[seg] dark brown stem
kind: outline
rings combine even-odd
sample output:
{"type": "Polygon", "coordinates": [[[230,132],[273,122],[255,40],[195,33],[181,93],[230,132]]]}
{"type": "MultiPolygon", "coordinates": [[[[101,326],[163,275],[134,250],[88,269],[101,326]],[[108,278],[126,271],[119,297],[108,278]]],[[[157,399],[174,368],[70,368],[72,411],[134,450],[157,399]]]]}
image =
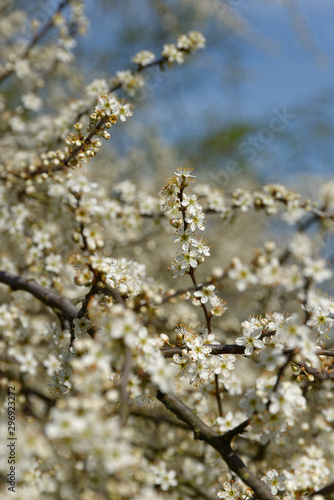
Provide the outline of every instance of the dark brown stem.
{"type": "Polygon", "coordinates": [[[60,311],[67,320],[72,321],[77,318],[79,310],[70,299],[61,296],[57,293],[44,287],[33,280],[29,280],[21,277],[16,276],[4,271],[0,271],[0,282],[8,285],[13,291],[20,290],[26,291],[43,303],[49,307],[60,311]]]}
{"type": "Polygon", "coordinates": [[[215,392],[218,408],[219,416],[223,417],[223,409],[221,396],[220,391],[218,375],[216,373],[215,375],[215,392]]]}
{"type": "Polygon", "coordinates": [[[293,357],[293,353],[290,353],[287,358],[286,362],[279,368],[275,385],[273,388],[273,392],[275,392],[278,388],[280,380],[284,373],[284,372],[289,365],[290,362],[293,357]]]}
{"type": "Polygon", "coordinates": [[[228,275],[226,271],[225,271],[223,275],[218,279],[217,278],[213,278],[207,281],[205,281],[199,285],[185,288],[176,291],[169,295],[167,291],[163,296],[163,300],[162,298],[163,303],[167,302],[171,299],[180,295],[185,294],[185,293],[199,290],[206,286],[213,284],[218,284],[219,286],[220,281],[227,278],[228,275]]]}
{"type": "MultiPolygon", "coordinates": [[[[215,355],[224,354],[244,354],[244,346],[240,346],[235,344],[226,345],[208,344],[211,349],[211,354],[215,355]]],[[[174,347],[162,348],[161,351],[165,358],[171,358],[174,354],[178,354],[182,355],[182,349],[190,350],[185,346],[183,347],[174,347]]],[[[316,354],[320,356],[327,356],[334,357],[334,349],[320,349],[320,348],[316,350],[316,354]]],[[[283,348],[282,352],[287,355],[291,354],[294,350],[287,348],[283,348]]]]}
{"type": "Polygon", "coordinates": [[[267,485],[255,476],[232,449],[230,441],[230,437],[221,436],[196,416],[192,409],[187,406],[173,394],[166,395],[158,391],[157,398],[164,404],[167,409],[176,415],[181,421],[185,422],[194,433],[194,438],[204,441],[214,448],[221,456],[231,470],[237,474],[239,478],[253,490],[259,500],[275,500],[267,485]]]}
{"type": "Polygon", "coordinates": [[[330,498],[329,495],[334,492],[334,482],[318,490],[307,497],[309,500],[317,495],[320,495],[326,498],[330,498]]]}
{"type": "MultiPolygon", "coordinates": [[[[201,303],[201,306],[203,310],[206,321],[206,324],[208,332],[209,334],[211,331],[211,317],[207,309],[205,304],[201,303]]],[[[193,267],[190,266],[189,274],[192,280],[194,286],[196,290],[198,290],[202,287],[197,284],[197,283],[195,275],[195,271],[193,267]]]]}

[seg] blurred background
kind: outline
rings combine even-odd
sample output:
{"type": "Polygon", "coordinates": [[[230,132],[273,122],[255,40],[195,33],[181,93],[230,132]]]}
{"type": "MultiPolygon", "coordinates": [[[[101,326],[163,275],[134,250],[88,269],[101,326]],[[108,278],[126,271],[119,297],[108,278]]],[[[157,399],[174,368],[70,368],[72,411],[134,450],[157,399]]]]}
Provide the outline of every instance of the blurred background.
{"type": "MultiPolygon", "coordinates": [[[[265,182],[282,182],[293,188],[314,190],[315,183],[331,174],[333,159],[333,128],[334,34],[332,26],[334,7],[330,0],[177,0],[85,0],[86,12],[89,22],[86,36],[77,37],[74,66],[77,70],[77,85],[66,90],[69,98],[80,98],[80,91],[95,78],[111,78],[117,71],[134,68],[131,58],[138,50],[149,49],[159,56],[164,44],[176,42],[177,36],[190,30],[199,30],[207,39],[206,49],[187,58],[184,65],[160,72],[157,67],[148,72],[149,83],[133,99],[134,117],[114,131],[110,147],[125,157],[122,167],[123,176],[145,177],[145,182],[161,181],[159,172],[170,165],[163,178],[172,174],[176,162],[180,165],[186,164],[209,174],[210,180],[225,189],[232,189],[250,177],[259,185],[265,182]],[[283,122],[277,116],[284,114],[283,122]]],[[[27,11],[30,18],[43,22],[57,9],[57,0],[25,2],[18,0],[14,7],[27,11]]],[[[54,96],[64,97],[64,89],[54,84],[54,96]]]]}
{"type": "MultiPolygon", "coordinates": [[[[186,64],[166,71],[160,79],[156,75],[156,83],[134,99],[134,117],[125,126],[117,128],[114,145],[141,150],[143,141],[149,141],[153,152],[165,154],[164,147],[171,148],[180,163],[210,172],[212,180],[225,188],[240,184],[242,174],[254,177],[256,182],[283,182],[294,188],[314,189],[314,178],[326,178],[332,170],[333,156],[333,130],[334,32],[332,26],[334,7],[330,0],[281,0],[258,1],[246,0],[158,0],[87,0],[87,11],[90,24],[88,36],[79,38],[76,54],[87,83],[94,77],[108,77],[117,71],[130,68],[130,59],[138,50],[149,49],[158,55],[164,43],[173,43],[179,34],[193,29],[202,32],[207,40],[206,49],[187,59],[186,64]],[[272,118],[284,109],[288,116],[279,131],[271,129],[272,118]],[[237,175],[222,175],[231,160],[237,161],[239,167],[237,175]]],[[[155,169],[148,161],[146,170],[151,176],[155,169]]]]}

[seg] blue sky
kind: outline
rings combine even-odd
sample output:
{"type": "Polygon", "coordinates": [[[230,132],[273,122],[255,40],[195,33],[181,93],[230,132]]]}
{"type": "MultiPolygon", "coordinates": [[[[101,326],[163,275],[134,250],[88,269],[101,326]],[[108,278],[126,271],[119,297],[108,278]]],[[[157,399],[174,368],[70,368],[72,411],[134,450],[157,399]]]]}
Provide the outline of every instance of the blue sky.
{"type": "MultiPolygon", "coordinates": [[[[190,57],[186,65],[174,68],[166,73],[162,83],[147,95],[145,102],[135,109],[134,117],[124,130],[129,130],[133,127],[148,127],[157,132],[168,142],[194,138],[232,123],[243,121],[256,122],[259,128],[266,127],[275,108],[286,108],[291,112],[305,108],[324,92],[332,92],[334,88],[334,31],[333,27],[334,13],[334,0],[296,0],[289,2],[292,7],[283,7],[277,1],[226,0],[226,4],[233,6],[235,13],[248,21],[253,30],[251,38],[226,35],[226,29],[218,15],[204,24],[187,26],[187,30],[200,29],[207,38],[207,48],[190,57]]],[[[82,46],[88,57],[93,46],[97,48],[102,44],[109,47],[112,55],[102,67],[89,67],[89,79],[114,73],[118,70],[131,67],[130,57],[140,49],[153,49],[158,55],[161,42],[154,44],[150,39],[149,29],[142,32],[142,37],[136,46],[119,46],[119,34],[129,29],[122,25],[116,8],[109,17],[98,11],[90,0],[88,6],[91,29],[82,46]]],[[[155,23],[154,19],[147,21],[145,7],[149,0],[136,0],[133,19],[129,16],[131,29],[142,22],[155,23]]],[[[309,158],[305,158],[296,169],[316,168],[320,173],[328,171],[329,166],[326,162],[317,158],[317,143],[312,150],[313,160],[309,167],[309,158]]],[[[309,124],[299,112],[291,130],[291,135],[309,124]]],[[[162,43],[175,41],[168,38],[164,39],[162,33],[162,43]]],[[[221,0],[202,0],[208,3],[217,3],[221,0]]],[[[327,113],[323,120],[331,120],[331,114],[327,113]]],[[[286,158],[282,150],[282,162],[286,158]]],[[[330,108],[333,101],[329,99],[330,108]]]]}
{"type": "Polygon", "coordinates": [[[274,105],[291,104],[308,98],[312,95],[332,86],[334,81],[333,51],[334,47],[334,33],[333,26],[334,4],[328,0],[313,1],[306,0],[297,3],[308,27],[311,41],[314,45],[309,48],[303,44],[288,18],[290,13],[284,9],[266,5],[261,2],[250,2],[252,6],[244,2],[240,5],[240,10],[250,19],[252,24],[271,41],[277,44],[277,52],[269,55],[249,45],[245,47],[245,58],[247,66],[252,70],[252,80],[243,84],[244,106],[244,112],[248,112],[253,115],[262,109],[264,113],[269,107],[274,105]],[[252,99],[246,98],[251,95],[252,99]]]}

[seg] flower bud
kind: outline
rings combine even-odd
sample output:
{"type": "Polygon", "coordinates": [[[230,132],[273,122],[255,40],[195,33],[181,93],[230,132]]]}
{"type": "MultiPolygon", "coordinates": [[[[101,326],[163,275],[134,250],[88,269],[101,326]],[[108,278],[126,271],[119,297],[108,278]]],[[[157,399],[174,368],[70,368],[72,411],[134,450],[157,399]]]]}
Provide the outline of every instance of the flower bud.
{"type": "Polygon", "coordinates": [[[173,227],[178,228],[180,227],[182,223],[182,219],[180,218],[173,218],[170,222],[170,223],[173,227]]]}
{"type": "Polygon", "coordinates": [[[169,341],[169,337],[165,334],[160,334],[160,336],[161,340],[165,343],[163,344],[167,344],[171,343],[169,341]]]}
{"type": "Polygon", "coordinates": [[[267,253],[273,253],[275,251],[276,247],[276,243],[273,241],[267,241],[265,244],[265,249],[267,253]]]}

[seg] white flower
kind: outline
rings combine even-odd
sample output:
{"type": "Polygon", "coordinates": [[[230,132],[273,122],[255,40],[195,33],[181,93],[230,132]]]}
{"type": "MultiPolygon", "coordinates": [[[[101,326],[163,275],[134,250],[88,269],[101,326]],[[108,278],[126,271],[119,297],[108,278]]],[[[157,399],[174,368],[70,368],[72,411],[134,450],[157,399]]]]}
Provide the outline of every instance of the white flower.
{"type": "Polygon", "coordinates": [[[217,494],[218,498],[226,500],[237,499],[242,498],[241,490],[237,488],[237,486],[235,482],[233,482],[233,484],[228,482],[224,482],[223,485],[224,490],[218,490],[217,494]]]}
{"type": "Polygon", "coordinates": [[[334,325],[334,319],[330,317],[330,311],[328,306],[326,307],[317,306],[311,308],[311,316],[306,322],[307,325],[311,327],[316,327],[319,333],[319,334],[323,334],[329,331],[329,329],[334,325]]]}
{"type": "Polygon", "coordinates": [[[241,210],[241,211],[246,212],[247,210],[253,206],[253,198],[252,194],[245,190],[238,188],[233,194],[233,205],[235,206],[239,206],[241,210]]]}
{"type": "Polygon", "coordinates": [[[312,243],[310,239],[306,234],[298,232],[292,238],[289,244],[289,248],[293,256],[297,259],[301,261],[305,259],[310,257],[312,252],[312,243]]]}
{"type": "Polygon", "coordinates": [[[108,91],[108,85],[105,79],[94,79],[86,88],[86,93],[88,97],[93,98],[100,96],[107,93],[108,91]]]}
{"type": "Polygon", "coordinates": [[[51,235],[45,231],[36,230],[33,234],[33,240],[37,245],[38,249],[42,250],[43,249],[48,249],[52,247],[52,243],[50,241],[51,235]]]}
{"type": "Polygon", "coordinates": [[[190,213],[186,215],[185,221],[189,224],[190,224],[191,231],[195,231],[197,226],[201,231],[205,229],[203,222],[205,218],[205,214],[201,212],[197,212],[195,213],[190,213]]]}
{"type": "Polygon", "coordinates": [[[257,277],[252,273],[247,265],[242,264],[238,258],[234,258],[232,263],[233,267],[228,271],[228,275],[230,279],[236,280],[236,286],[239,291],[245,291],[248,284],[255,284],[257,281],[257,277]]]}
{"type": "Polygon", "coordinates": [[[199,360],[204,361],[208,356],[211,352],[211,347],[207,346],[204,342],[205,342],[205,339],[201,336],[197,336],[191,340],[187,340],[186,343],[190,350],[188,354],[189,354],[189,358],[193,361],[197,361],[199,360]]]}
{"type": "Polygon", "coordinates": [[[9,120],[10,127],[11,127],[13,131],[17,133],[21,133],[25,132],[27,126],[25,122],[18,116],[12,116],[9,120]]]}
{"type": "Polygon", "coordinates": [[[211,358],[214,362],[214,370],[215,374],[220,374],[224,377],[225,377],[229,378],[231,374],[230,372],[234,370],[235,366],[236,358],[234,355],[221,355],[211,358]]]}
{"type": "Polygon", "coordinates": [[[22,96],[22,101],[25,108],[36,112],[37,111],[42,108],[42,100],[37,96],[33,93],[29,93],[22,96]]]}
{"type": "Polygon", "coordinates": [[[182,49],[189,50],[191,46],[191,41],[189,37],[187,35],[183,34],[179,36],[177,42],[177,47],[178,49],[182,49]]]}
{"type": "Polygon", "coordinates": [[[178,371],[177,374],[181,376],[180,377],[181,379],[187,376],[188,373],[191,365],[191,361],[187,352],[186,351],[184,351],[181,357],[179,354],[174,354],[173,357],[173,361],[176,365],[178,367],[178,371]]]}
{"type": "Polygon", "coordinates": [[[98,183],[90,182],[85,175],[80,175],[78,176],[72,177],[72,178],[68,180],[67,184],[66,184],[70,191],[74,192],[75,193],[89,193],[93,190],[94,190],[98,187],[98,183]]]}
{"type": "Polygon", "coordinates": [[[31,72],[29,67],[29,63],[27,59],[20,59],[16,61],[15,62],[15,71],[18,78],[21,79],[25,78],[29,76],[31,72]]]}
{"type": "Polygon", "coordinates": [[[270,403],[269,410],[271,414],[275,414],[281,411],[284,415],[290,419],[293,419],[294,415],[303,411],[306,407],[306,400],[302,394],[302,390],[299,386],[288,381],[284,381],[284,382],[280,384],[277,390],[270,395],[270,403]]]}
{"type": "Polygon", "coordinates": [[[105,115],[110,116],[111,114],[115,114],[118,115],[119,113],[119,102],[113,95],[109,93],[110,94],[104,94],[98,98],[98,102],[95,108],[96,111],[99,111],[104,113],[105,115]]]}
{"type": "Polygon", "coordinates": [[[173,470],[167,470],[165,462],[160,462],[158,465],[149,467],[151,471],[154,475],[155,484],[159,485],[163,491],[167,491],[171,487],[178,485],[176,478],[176,471],[172,469],[173,470]]]}
{"type": "Polygon", "coordinates": [[[285,482],[286,478],[284,474],[279,473],[274,469],[267,471],[265,476],[260,479],[263,481],[270,487],[272,495],[277,495],[279,489],[281,491],[285,490],[285,482]]]}
{"type": "Polygon", "coordinates": [[[47,368],[47,373],[50,377],[51,376],[59,369],[60,369],[60,361],[52,354],[50,354],[48,358],[43,361],[43,365],[47,368]]]}
{"type": "Polygon", "coordinates": [[[128,92],[131,96],[135,95],[136,90],[137,90],[143,87],[145,82],[143,76],[139,74],[133,74],[131,71],[127,70],[125,71],[119,71],[116,73],[118,81],[122,86],[122,88],[128,92]]]}
{"type": "Polygon", "coordinates": [[[174,240],[175,243],[181,243],[182,250],[186,252],[189,250],[189,245],[194,245],[195,239],[188,231],[178,230],[177,235],[174,240]]]}
{"type": "Polygon", "coordinates": [[[55,254],[51,254],[46,257],[45,261],[46,265],[45,268],[46,270],[55,274],[59,274],[61,270],[62,266],[62,257],[59,255],[55,254]]]}
{"type": "Polygon", "coordinates": [[[327,210],[331,212],[334,210],[334,182],[332,181],[327,181],[326,184],[322,185],[320,191],[320,195],[324,203],[327,207],[327,210]]]}
{"type": "Polygon", "coordinates": [[[20,371],[24,373],[28,373],[31,375],[35,375],[36,373],[36,369],[38,365],[38,363],[33,354],[30,350],[25,354],[20,354],[16,357],[20,363],[20,371]]]}
{"type": "Polygon", "coordinates": [[[239,425],[244,421],[246,420],[247,416],[246,414],[238,411],[234,412],[230,411],[229,410],[224,417],[218,417],[216,420],[216,424],[218,424],[220,433],[224,433],[233,429],[239,425]]]}
{"type": "Polygon", "coordinates": [[[203,49],[205,46],[205,37],[200,33],[196,31],[190,31],[187,35],[183,34],[179,36],[177,42],[177,46],[179,49],[190,50],[196,50],[203,49]]]}
{"type": "Polygon", "coordinates": [[[193,195],[189,197],[184,193],[183,194],[183,199],[181,203],[182,206],[187,207],[187,209],[190,213],[194,214],[202,209],[201,205],[198,203],[197,199],[197,195],[193,195]]]}
{"type": "Polygon", "coordinates": [[[266,313],[265,319],[267,323],[266,328],[267,326],[268,331],[274,331],[279,329],[284,323],[285,319],[283,314],[281,313],[273,312],[275,313],[266,313]]]}
{"type": "Polygon", "coordinates": [[[88,331],[91,326],[91,324],[88,318],[82,317],[80,318],[76,318],[73,320],[74,330],[75,337],[85,335],[88,331]]]}
{"type": "Polygon", "coordinates": [[[167,364],[167,361],[161,356],[153,361],[148,368],[149,374],[150,372],[152,382],[158,386],[163,393],[167,393],[173,390],[175,373],[175,367],[171,364],[167,364]]]}
{"type": "Polygon", "coordinates": [[[132,58],[132,60],[133,62],[141,66],[146,66],[153,62],[155,58],[155,55],[151,52],[147,50],[143,50],[139,52],[132,58]]]}
{"type": "Polygon", "coordinates": [[[120,104],[118,108],[118,110],[119,116],[121,121],[125,122],[127,117],[131,117],[133,114],[133,112],[131,110],[131,105],[129,104],[120,104]]]}
{"type": "Polygon", "coordinates": [[[169,63],[176,62],[181,65],[184,61],[184,56],[183,52],[179,51],[175,45],[173,44],[165,44],[162,52],[162,56],[166,58],[169,63]]]}
{"type": "Polygon", "coordinates": [[[292,225],[299,221],[306,213],[305,209],[300,206],[300,202],[297,198],[293,200],[289,200],[287,203],[286,208],[286,212],[282,214],[282,219],[290,225],[292,225]]]}
{"type": "Polygon", "coordinates": [[[284,267],[284,274],[282,278],[282,284],[288,292],[289,291],[293,291],[297,289],[299,289],[303,287],[305,283],[305,279],[302,275],[298,266],[294,264],[294,265],[288,267],[284,267]]]}
{"type": "Polygon", "coordinates": [[[196,255],[197,257],[197,253],[195,250],[191,250],[182,254],[181,261],[181,267],[186,270],[188,270],[189,266],[196,268],[197,266],[197,262],[195,259],[196,255]]]}
{"type": "Polygon", "coordinates": [[[190,179],[197,177],[189,173],[194,169],[184,168],[181,167],[176,170],[175,175],[178,177],[190,179]]]}
{"type": "Polygon", "coordinates": [[[191,46],[190,48],[194,50],[197,50],[205,48],[205,44],[206,40],[204,36],[199,32],[195,31],[190,31],[189,33],[188,31],[188,36],[191,42],[191,46]]]}
{"type": "MultiPolygon", "coordinates": [[[[269,348],[265,348],[261,350],[259,357],[259,366],[265,367],[266,371],[273,371],[279,366],[283,364],[286,360],[286,356],[283,354],[281,349],[269,348]]],[[[265,344],[267,344],[266,339],[265,337],[265,344]]]]}
{"type": "Polygon", "coordinates": [[[259,280],[262,285],[273,285],[279,283],[282,271],[280,263],[278,259],[275,257],[269,261],[267,265],[260,269],[258,273],[259,280]]]}
{"type": "Polygon", "coordinates": [[[193,246],[196,248],[197,252],[206,256],[210,256],[210,247],[207,245],[205,245],[206,240],[203,240],[203,238],[195,239],[194,237],[191,242],[192,246],[193,246]]]}
{"type": "Polygon", "coordinates": [[[214,303],[211,305],[214,305],[216,296],[214,290],[215,290],[215,286],[213,284],[209,284],[211,285],[206,286],[195,292],[193,293],[196,297],[200,298],[202,304],[204,304],[209,300],[210,300],[212,304],[212,298],[214,303]]]}
{"type": "Polygon", "coordinates": [[[240,346],[245,346],[245,352],[244,350],[245,355],[250,356],[253,352],[254,349],[262,349],[264,345],[263,341],[259,339],[262,334],[262,329],[258,329],[258,331],[243,330],[242,334],[243,336],[236,339],[236,344],[240,346]]]}
{"type": "Polygon", "coordinates": [[[286,344],[288,348],[294,349],[296,347],[301,347],[302,342],[309,337],[310,333],[310,329],[306,325],[300,324],[300,322],[298,314],[294,314],[287,318],[285,322],[277,331],[277,335],[278,339],[286,344]]]}
{"type": "Polygon", "coordinates": [[[258,394],[253,389],[249,389],[243,397],[241,401],[239,406],[245,411],[246,411],[247,415],[251,415],[256,412],[257,413],[261,412],[265,409],[265,405],[262,401],[258,394]]]}
{"type": "Polygon", "coordinates": [[[172,271],[174,275],[173,278],[175,278],[179,276],[183,276],[185,274],[186,270],[186,269],[182,264],[182,260],[180,256],[176,256],[174,260],[174,261],[171,262],[171,266],[169,268],[170,271],[172,271]]]}
{"type": "Polygon", "coordinates": [[[87,424],[85,418],[78,418],[75,412],[55,407],[51,409],[51,417],[50,422],[46,424],[45,428],[45,432],[48,437],[52,439],[63,438],[73,438],[73,434],[79,432],[83,430],[87,424]]]}
{"type": "Polygon", "coordinates": [[[308,257],[305,261],[304,275],[307,277],[313,278],[315,282],[320,283],[326,280],[331,278],[333,274],[331,269],[328,268],[325,260],[321,259],[315,260],[308,257]]]}

